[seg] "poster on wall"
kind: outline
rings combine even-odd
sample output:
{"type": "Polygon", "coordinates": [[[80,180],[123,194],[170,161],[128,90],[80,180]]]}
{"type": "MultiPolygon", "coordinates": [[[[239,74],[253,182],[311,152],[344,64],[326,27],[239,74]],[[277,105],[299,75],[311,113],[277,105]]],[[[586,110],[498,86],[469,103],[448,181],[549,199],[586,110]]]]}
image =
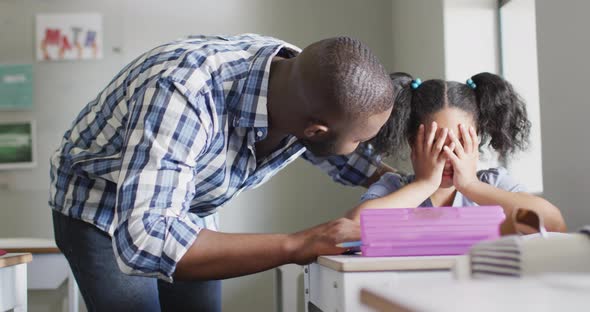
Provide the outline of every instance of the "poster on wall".
{"type": "Polygon", "coordinates": [[[35,156],[35,125],[33,121],[11,121],[9,122],[0,122],[0,170],[5,169],[31,168],[36,165],[35,156]]]}
{"type": "Polygon", "coordinates": [[[0,64],[0,110],[20,110],[32,108],[33,102],[33,87],[32,83],[33,77],[33,72],[32,65],[28,64],[22,65],[4,65],[0,64]]]}
{"type": "Polygon", "coordinates": [[[92,60],[101,59],[103,55],[102,18],[100,14],[38,14],[36,17],[36,53],[38,61],[82,60],[92,60]]]}

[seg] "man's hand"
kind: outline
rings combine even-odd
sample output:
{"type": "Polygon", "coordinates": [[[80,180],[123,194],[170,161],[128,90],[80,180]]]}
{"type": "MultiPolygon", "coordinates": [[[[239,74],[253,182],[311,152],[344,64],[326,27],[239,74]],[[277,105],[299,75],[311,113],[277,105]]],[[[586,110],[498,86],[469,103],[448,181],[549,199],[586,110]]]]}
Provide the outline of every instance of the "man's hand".
{"type": "Polygon", "coordinates": [[[325,223],[309,229],[289,235],[289,241],[288,249],[291,256],[291,262],[302,265],[312,263],[319,255],[336,255],[345,252],[346,248],[336,247],[336,244],[349,241],[356,241],[360,240],[360,227],[359,223],[346,218],[342,218],[325,223]]]}

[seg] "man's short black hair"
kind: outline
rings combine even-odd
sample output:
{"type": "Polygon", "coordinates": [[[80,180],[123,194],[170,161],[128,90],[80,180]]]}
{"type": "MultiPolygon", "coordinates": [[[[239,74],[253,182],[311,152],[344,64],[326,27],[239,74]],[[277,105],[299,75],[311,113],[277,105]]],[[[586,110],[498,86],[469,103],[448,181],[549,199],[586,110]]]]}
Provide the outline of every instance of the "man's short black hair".
{"type": "Polygon", "coordinates": [[[320,79],[318,83],[322,94],[340,111],[350,116],[359,114],[368,115],[384,112],[392,108],[394,100],[393,87],[387,72],[379,60],[365,44],[358,40],[348,37],[336,37],[319,41],[307,47],[304,53],[311,54],[311,66],[318,71],[320,79]]]}

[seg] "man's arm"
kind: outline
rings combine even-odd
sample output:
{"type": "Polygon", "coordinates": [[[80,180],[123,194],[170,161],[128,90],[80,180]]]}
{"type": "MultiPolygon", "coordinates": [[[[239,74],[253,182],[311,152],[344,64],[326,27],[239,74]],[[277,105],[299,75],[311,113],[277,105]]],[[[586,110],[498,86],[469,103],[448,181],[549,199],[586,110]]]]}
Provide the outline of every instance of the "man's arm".
{"type": "Polygon", "coordinates": [[[360,239],[360,228],[358,223],[343,218],[322,224],[307,230],[292,234],[231,234],[205,230],[201,230],[197,239],[177,264],[174,278],[182,280],[190,280],[199,279],[206,280],[230,278],[259,272],[288,263],[307,264],[313,261],[320,255],[335,255],[343,253],[346,249],[337,247],[336,244],[348,241],[355,241],[360,239]]]}
{"type": "Polygon", "coordinates": [[[306,160],[328,174],[336,182],[346,185],[360,185],[367,188],[379,179],[385,172],[398,172],[395,169],[382,162],[378,156],[372,154],[371,150],[359,145],[359,148],[349,155],[342,155],[326,157],[318,157],[307,151],[301,156],[306,160]]]}

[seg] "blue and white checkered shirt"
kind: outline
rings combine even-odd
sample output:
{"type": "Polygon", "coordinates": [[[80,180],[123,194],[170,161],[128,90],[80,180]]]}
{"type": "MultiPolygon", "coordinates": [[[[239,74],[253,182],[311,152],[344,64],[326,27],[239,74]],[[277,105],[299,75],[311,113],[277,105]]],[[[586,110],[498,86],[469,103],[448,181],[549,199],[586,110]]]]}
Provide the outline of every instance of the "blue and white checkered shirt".
{"type": "Polygon", "coordinates": [[[128,274],[157,277],[170,282],[177,263],[193,243],[202,228],[217,230],[217,209],[242,191],[259,186],[292,161],[302,156],[325,171],[335,180],[344,184],[357,185],[363,183],[376,169],[371,159],[360,152],[345,156],[318,158],[307,152],[294,136],[281,141],[279,150],[257,162],[254,151],[254,144],[266,137],[268,128],[266,99],[271,60],[274,56],[291,57],[300,52],[297,47],[273,38],[250,34],[229,37],[211,36],[195,36],[160,46],[142,55],[122,70],[102,92],[83,109],[65,135],[59,148],[51,159],[51,186],[49,203],[54,210],[89,223],[110,234],[113,239],[113,248],[121,270],[128,274]]]}

